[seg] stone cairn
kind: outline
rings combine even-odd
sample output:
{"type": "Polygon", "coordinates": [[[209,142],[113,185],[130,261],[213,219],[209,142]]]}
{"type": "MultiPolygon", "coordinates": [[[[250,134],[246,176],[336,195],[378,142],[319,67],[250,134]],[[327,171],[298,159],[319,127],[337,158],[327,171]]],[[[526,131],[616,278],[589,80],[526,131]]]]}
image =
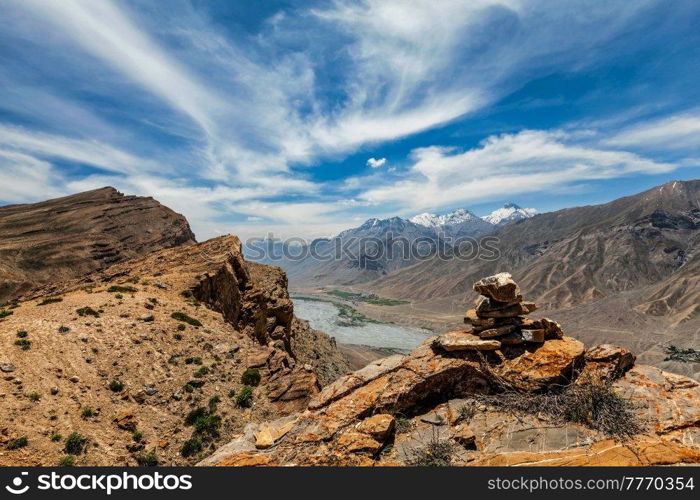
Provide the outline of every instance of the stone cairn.
{"type": "Polygon", "coordinates": [[[475,308],[467,311],[464,320],[471,327],[461,330],[448,332],[437,339],[437,344],[446,351],[485,350],[496,350],[505,345],[541,344],[550,339],[560,339],[564,335],[559,324],[547,318],[533,319],[524,317],[537,309],[533,302],[524,302],[518,286],[510,274],[504,272],[480,280],[474,284],[473,289],[481,295],[475,302],[475,308]]]}

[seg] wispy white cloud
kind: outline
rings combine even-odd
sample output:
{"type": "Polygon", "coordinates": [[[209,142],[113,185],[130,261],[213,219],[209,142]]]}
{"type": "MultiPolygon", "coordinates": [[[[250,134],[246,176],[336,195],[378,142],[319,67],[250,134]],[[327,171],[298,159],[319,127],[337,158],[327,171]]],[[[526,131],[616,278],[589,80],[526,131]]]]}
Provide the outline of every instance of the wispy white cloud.
{"type": "Polygon", "coordinates": [[[33,131],[25,128],[6,125],[0,123],[0,146],[13,149],[33,155],[50,159],[58,159],[76,162],[123,174],[134,173],[158,169],[158,165],[153,161],[138,157],[131,154],[95,140],[73,138],[33,131]]]}
{"type": "Polygon", "coordinates": [[[0,149],[0,183],[3,187],[0,199],[7,203],[19,203],[36,200],[37,195],[47,198],[57,197],[67,194],[64,185],[64,181],[50,163],[26,154],[0,149]]]}
{"type": "Polygon", "coordinates": [[[544,131],[526,130],[516,134],[506,134],[489,137],[476,148],[461,152],[453,148],[435,146],[416,149],[411,153],[414,161],[406,178],[381,186],[371,188],[360,194],[359,198],[376,204],[395,203],[405,209],[421,210],[444,207],[459,202],[466,203],[510,196],[523,193],[544,192],[576,182],[614,178],[632,174],[652,174],[672,171],[679,166],[672,163],[655,161],[630,152],[613,150],[574,142],[571,135],[560,131],[544,131]]]}
{"type": "Polygon", "coordinates": [[[609,145],[620,147],[631,147],[643,149],[680,150],[700,150],[700,111],[696,110],[689,112],[677,114],[635,124],[627,127],[603,142],[609,145]]]}
{"type": "Polygon", "coordinates": [[[34,15],[43,17],[58,25],[86,51],[122,72],[191,117],[206,131],[213,132],[214,125],[210,115],[211,110],[225,102],[218,98],[184,67],[172,58],[137,27],[122,6],[108,0],[92,0],[88,2],[77,0],[63,0],[59,2],[47,2],[40,0],[22,0],[22,6],[33,10],[34,15]]]}

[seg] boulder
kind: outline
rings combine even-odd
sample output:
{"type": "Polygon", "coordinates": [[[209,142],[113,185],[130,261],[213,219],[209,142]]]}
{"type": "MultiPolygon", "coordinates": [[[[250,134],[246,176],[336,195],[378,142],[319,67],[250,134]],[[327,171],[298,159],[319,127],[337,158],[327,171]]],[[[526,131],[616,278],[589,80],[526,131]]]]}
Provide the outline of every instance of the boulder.
{"type": "Polygon", "coordinates": [[[514,281],[510,273],[504,272],[484,278],[478,281],[473,285],[473,289],[478,293],[499,302],[514,303],[523,300],[518,286],[514,281]]]}
{"type": "Polygon", "coordinates": [[[502,345],[520,345],[525,343],[525,340],[519,331],[514,332],[509,334],[501,337],[498,339],[502,345]]]}
{"type": "Polygon", "coordinates": [[[401,365],[404,360],[404,356],[400,355],[393,355],[376,361],[355,372],[341,377],[332,383],[323,388],[321,392],[311,399],[308,406],[311,411],[325,406],[334,401],[343,397],[359,387],[368,383],[373,380],[396,370],[401,365]]]}
{"type": "Polygon", "coordinates": [[[481,297],[477,300],[476,309],[476,314],[483,318],[511,318],[529,314],[535,311],[537,308],[535,304],[530,302],[522,302],[510,305],[505,303],[495,302],[491,299],[486,297],[481,297]]]}
{"type": "Polygon", "coordinates": [[[343,450],[352,453],[364,453],[374,455],[381,449],[382,444],[367,434],[353,430],[348,430],[341,434],[337,441],[337,446],[343,450]]]}
{"type": "Polygon", "coordinates": [[[545,339],[559,339],[563,338],[563,331],[560,325],[556,322],[547,318],[541,318],[539,321],[541,327],[545,332],[545,339]]]}
{"type": "Polygon", "coordinates": [[[382,443],[386,441],[394,431],[395,421],[394,416],[387,414],[377,414],[365,419],[356,426],[357,430],[372,437],[374,439],[382,443]]]}
{"type": "Polygon", "coordinates": [[[536,343],[543,343],[545,340],[545,329],[522,329],[521,334],[522,338],[527,342],[536,343]]]}
{"type": "Polygon", "coordinates": [[[583,370],[577,379],[577,383],[604,383],[615,380],[634,366],[636,358],[631,352],[623,348],[609,344],[602,344],[593,347],[585,352],[585,365],[583,370]]]}
{"type": "Polygon", "coordinates": [[[501,343],[496,340],[485,340],[473,334],[469,331],[453,331],[442,335],[435,341],[435,344],[446,351],[464,351],[469,350],[486,351],[500,349],[501,343]]]}
{"type": "Polygon", "coordinates": [[[254,431],[255,445],[256,449],[266,449],[271,447],[277,443],[281,439],[293,428],[296,418],[285,417],[285,418],[274,421],[266,424],[262,424],[258,431],[254,431]]]}
{"type": "Polygon", "coordinates": [[[563,384],[574,379],[580,366],[583,362],[585,349],[583,343],[570,337],[565,337],[561,339],[550,340],[533,350],[527,350],[518,356],[504,361],[501,365],[496,368],[496,372],[510,383],[523,390],[538,390],[563,384]]]}
{"type": "Polygon", "coordinates": [[[639,418],[648,423],[651,431],[658,434],[673,433],[675,438],[684,442],[697,442],[700,425],[700,383],[686,377],[666,372],[655,367],[641,365],[630,368],[623,376],[613,383],[613,389],[634,404],[639,418]]]}
{"type": "Polygon", "coordinates": [[[453,428],[453,439],[458,443],[466,448],[472,449],[476,449],[476,436],[470,427],[466,424],[459,424],[453,428]]]}
{"type": "Polygon", "coordinates": [[[471,309],[465,312],[464,322],[471,325],[476,328],[480,328],[482,329],[495,327],[497,320],[494,318],[482,318],[478,316],[475,309],[471,309]]]}
{"type": "Polygon", "coordinates": [[[510,334],[517,331],[518,327],[515,325],[504,325],[479,331],[478,336],[483,339],[488,339],[500,337],[510,334]]]}

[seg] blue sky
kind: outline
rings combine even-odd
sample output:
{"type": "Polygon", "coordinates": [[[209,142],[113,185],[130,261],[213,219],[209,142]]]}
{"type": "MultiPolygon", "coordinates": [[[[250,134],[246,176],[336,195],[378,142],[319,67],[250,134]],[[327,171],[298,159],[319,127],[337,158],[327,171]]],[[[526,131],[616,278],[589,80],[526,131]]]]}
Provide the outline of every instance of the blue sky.
{"type": "Polygon", "coordinates": [[[446,211],[465,206],[481,216],[508,201],[544,211],[611,200],[670,180],[700,178],[700,2],[692,1],[607,0],[603,1],[469,0],[266,1],[4,0],[0,9],[0,203],[31,202],[112,184],[125,193],[152,196],[187,216],[200,240],[219,234],[325,237],[370,218],[446,211]]]}

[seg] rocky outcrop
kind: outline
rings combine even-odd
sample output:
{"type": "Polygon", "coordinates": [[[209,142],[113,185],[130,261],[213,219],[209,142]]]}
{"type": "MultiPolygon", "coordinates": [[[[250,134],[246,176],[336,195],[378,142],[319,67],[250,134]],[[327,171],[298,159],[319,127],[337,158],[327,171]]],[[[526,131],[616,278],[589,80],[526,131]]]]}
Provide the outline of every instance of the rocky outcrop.
{"type": "MultiPolygon", "coordinates": [[[[48,438],[53,431],[66,436],[75,431],[89,438],[92,445],[75,459],[78,465],[136,465],[139,454],[155,450],[160,465],[185,465],[203,457],[207,449],[231,439],[248,424],[300,412],[321,387],[347,372],[347,365],[332,339],[295,318],[287,292],[285,275],[279,268],[247,263],[240,252],[240,241],[233,235],[159,251],[142,258],[125,261],[80,278],[45,285],[28,292],[0,318],[0,341],[9,348],[0,353],[0,400],[0,420],[10,439],[26,435],[30,444],[19,450],[2,450],[0,465],[57,465],[63,449],[48,438]],[[192,412],[210,416],[208,432],[199,432],[187,418],[192,412]],[[81,412],[89,407],[97,416],[83,419],[81,412]],[[36,392],[42,400],[32,405],[27,395],[36,392]],[[135,442],[131,435],[135,428],[142,434],[142,441],[135,442]],[[26,339],[28,350],[14,343],[26,339]]],[[[258,434],[260,441],[275,444],[287,424],[258,434]]]]}
{"type": "Polygon", "coordinates": [[[240,241],[234,237],[212,240],[206,258],[213,262],[221,261],[214,271],[204,273],[188,291],[193,296],[221,313],[227,321],[257,344],[246,357],[246,364],[248,368],[261,370],[265,376],[265,386],[272,401],[303,404],[320,389],[321,384],[330,382],[349,369],[347,362],[337,349],[334,341],[326,335],[310,328],[307,322],[300,321],[293,316],[293,304],[288,294],[286,274],[278,267],[246,262],[242,255],[240,241]],[[222,251],[216,251],[217,245],[222,251]]]}
{"type": "Polygon", "coordinates": [[[144,256],[156,250],[195,243],[195,238],[186,219],[151,198],[124,195],[113,188],[108,187],[39,203],[0,207],[0,304],[15,298],[38,284],[74,278],[116,263],[144,256]]]}
{"type": "MultiPolygon", "coordinates": [[[[431,338],[406,356],[395,355],[377,361],[326,386],[310,400],[306,410],[288,420],[249,425],[244,432],[204,461],[200,465],[412,465],[446,463],[457,465],[656,465],[700,462],[697,435],[700,429],[700,387],[694,381],[645,366],[634,367],[634,357],[626,350],[605,344],[586,350],[581,342],[564,335],[559,325],[546,319],[534,320],[513,314],[509,308],[507,314],[488,318],[471,310],[467,315],[471,328],[431,338]],[[595,415],[610,404],[614,417],[621,419],[618,428],[600,425],[595,415]],[[481,332],[506,326],[514,326],[480,338],[481,332]],[[524,330],[543,330],[541,338],[524,334],[524,330]],[[603,398],[587,408],[588,397],[603,398]],[[513,335],[520,339],[513,345],[504,340],[513,335]],[[555,405],[559,413],[550,411],[548,405],[555,405]],[[523,401],[531,401],[527,412],[523,401]],[[506,398],[515,402],[509,408],[506,398]]],[[[503,310],[523,301],[510,275],[501,274],[479,282],[474,287],[491,301],[489,310],[503,310]]]]}

